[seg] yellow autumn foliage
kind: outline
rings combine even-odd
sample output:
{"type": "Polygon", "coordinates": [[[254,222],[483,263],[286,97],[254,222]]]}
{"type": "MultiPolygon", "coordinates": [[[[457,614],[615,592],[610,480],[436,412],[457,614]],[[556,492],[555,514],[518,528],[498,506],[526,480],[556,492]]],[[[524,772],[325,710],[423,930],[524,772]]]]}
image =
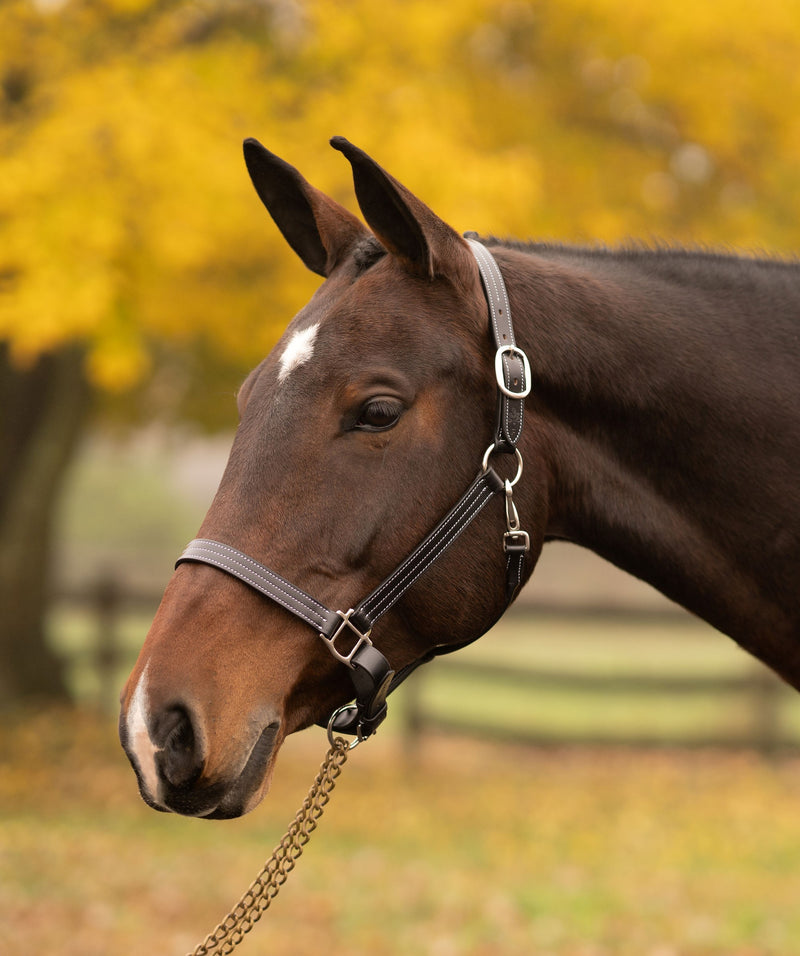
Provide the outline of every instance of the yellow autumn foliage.
{"type": "Polygon", "coordinates": [[[615,242],[633,236],[790,252],[800,247],[800,70],[800,6],[780,0],[632,4],[617,0],[333,0],[7,0],[0,8],[0,334],[21,362],[76,338],[86,342],[89,377],[101,388],[123,391],[153,375],[167,354],[204,353],[204,361],[246,366],[263,354],[318,282],[299,266],[252,193],[241,158],[240,139],[253,134],[341,202],[353,208],[349,166],[325,146],[329,136],[340,133],[365,148],[458,228],[530,237],[615,242]]]}

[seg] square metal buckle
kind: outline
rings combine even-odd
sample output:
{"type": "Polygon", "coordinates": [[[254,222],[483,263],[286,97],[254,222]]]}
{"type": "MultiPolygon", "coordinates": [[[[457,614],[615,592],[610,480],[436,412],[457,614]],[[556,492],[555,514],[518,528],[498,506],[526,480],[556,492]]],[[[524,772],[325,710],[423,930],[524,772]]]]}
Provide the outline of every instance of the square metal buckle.
{"type": "Polygon", "coordinates": [[[504,532],[504,549],[506,553],[511,554],[527,553],[530,549],[530,539],[527,532],[518,529],[504,532]]]}
{"type": "Polygon", "coordinates": [[[349,619],[356,612],[352,607],[346,613],[339,610],[335,611],[343,620],[330,639],[326,634],[320,632],[320,636],[323,640],[331,653],[338,661],[352,668],[352,659],[359,649],[365,644],[372,646],[370,638],[372,628],[363,634],[349,619]],[[336,647],[336,641],[346,629],[356,635],[357,640],[348,653],[342,653],[336,647]]]}

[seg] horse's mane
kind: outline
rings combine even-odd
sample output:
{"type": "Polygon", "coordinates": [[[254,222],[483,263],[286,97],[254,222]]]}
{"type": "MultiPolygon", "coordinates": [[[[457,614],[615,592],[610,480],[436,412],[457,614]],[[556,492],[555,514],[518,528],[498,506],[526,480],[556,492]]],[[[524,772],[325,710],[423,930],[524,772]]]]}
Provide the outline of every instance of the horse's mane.
{"type": "Polygon", "coordinates": [[[500,247],[542,256],[562,256],[595,259],[610,259],[635,262],[656,259],[691,262],[756,264],[795,269],[800,265],[800,258],[796,255],[784,255],[769,253],[763,250],[736,250],[732,248],[706,246],[702,244],[683,244],[657,240],[650,241],[631,239],[612,245],[601,242],[571,243],[557,241],[521,240],[491,235],[480,239],[487,247],[500,247]]]}
{"type": "MultiPolygon", "coordinates": [[[[698,274],[704,270],[724,273],[728,270],[735,270],[740,276],[752,269],[765,276],[765,270],[796,272],[800,266],[800,258],[793,256],[780,256],[755,250],[742,252],[731,249],[706,247],[702,245],[684,245],[667,242],[628,240],[618,245],[609,245],[598,242],[585,244],[504,238],[490,235],[479,239],[489,248],[504,248],[542,257],[566,259],[581,262],[613,262],[637,266],[647,271],[648,267],[656,271],[689,270],[698,274]]],[[[367,271],[388,253],[375,236],[368,235],[358,241],[353,250],[353,256],[359,275],[367,271]]]]}

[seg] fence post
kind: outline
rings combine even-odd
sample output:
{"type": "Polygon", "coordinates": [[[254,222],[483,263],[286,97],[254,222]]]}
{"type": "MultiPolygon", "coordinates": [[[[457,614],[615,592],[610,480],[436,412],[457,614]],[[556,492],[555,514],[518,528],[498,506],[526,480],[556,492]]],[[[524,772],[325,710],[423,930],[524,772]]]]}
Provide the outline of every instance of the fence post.
{"type": "Polygon", "coordinates": [[[776,755],[780,741],[780,704],[779,695],[780,685],[772,673],[763,666],[759,666],[753,677],[753,704],[754,724],[753,731],[757,749],[763,756],[772,757],[776,755]]]}
{"type": "Polygon", "coordinates": [[[102,710],[107,713],[113,713],[117,708],[117,697],[118,689],[115,684],[120,658],[119,635],[118,623],[122,596],[122,589],[117,577],[105,570],[99,576],[93,587],[92,602],[95,608],[96,626],[94,657],[95,667],[99,682],[98,702],[102,710]]]}
{"type": "Polygon", "coordinates": [[[407,680],[403,687],[403,742],[406,760],[410,763],[417,761],[424,716],[421,698],[421,688],[422,674],[418,671],[407,680]]]}

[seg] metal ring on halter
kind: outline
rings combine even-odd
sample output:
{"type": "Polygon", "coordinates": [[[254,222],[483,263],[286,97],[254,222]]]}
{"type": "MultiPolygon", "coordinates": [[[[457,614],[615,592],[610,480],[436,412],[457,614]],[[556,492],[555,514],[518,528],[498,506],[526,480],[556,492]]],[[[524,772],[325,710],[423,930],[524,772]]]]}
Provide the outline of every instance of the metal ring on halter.
{"type": "MultiPolygon", "coordinates": [[[[334,723],[337,717],[345,711],[353,708],[354,704],[347,704],[340,707],[333,712],[329,720],[327,727],[327,732],[328,740],[331,746],[335,746],[335,739],[344,739],[341,735],[337,735],[334,730],[334,723]]],[[[368,739],[368,735],[363,735],[359,726],[356,731],[356,736],[347,746],[348,751],[355,749],[358,745],[368,739]]]]}
{"type": "MultiPolygon", "coordinates": [[[[523,461],[521,453],[518,448],[513,448],[517,463],[517,472],[514,478],[508,483],[513,487],[517,483],[521,476],[523,471],[523,461]]],[[[494,443],[489,446],[484,455],[482,465],[482,469],[484,473],[488,470],[490,457],[498,448],[498,444],[494,443]]],[[[500,451],[506,451],[502,447],[500,451]]]]}

